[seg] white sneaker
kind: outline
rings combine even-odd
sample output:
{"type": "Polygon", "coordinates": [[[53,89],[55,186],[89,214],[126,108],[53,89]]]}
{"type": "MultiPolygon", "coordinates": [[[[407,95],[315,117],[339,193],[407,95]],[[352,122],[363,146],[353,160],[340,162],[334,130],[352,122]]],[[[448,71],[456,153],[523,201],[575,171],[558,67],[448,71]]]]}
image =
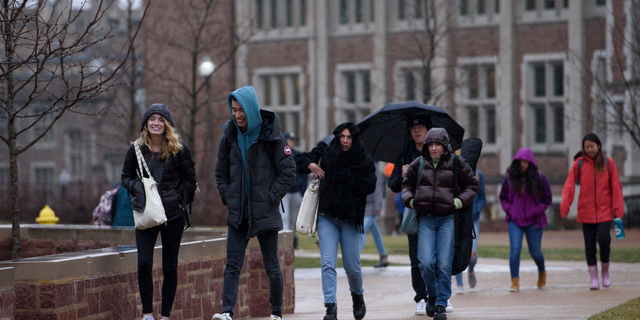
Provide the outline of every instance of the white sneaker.
{"type": "Polygon", "coordinates": [[[144,315],[141,320],[155,320],[153,316],[145,315],[144,315]]]}
{"type": "Polygon", "coordinates": [[[271,316],[270,320],[282,320],[282,318],[278,316],[275,315],[271,315],[271,316]]]}
{"type": "Polygon", "coordinates": [[[449,313],[453,312],[453,308],[451,302],[450,304],[449,298],[447,301],[446,312],[449,313]]]}
{"type": "Polygon", "coordinates": [[[463,294],[464,292],[463,286],[457,286],[456,290],[456,294],[463,294]]]}
{"type": "Polygon", "coordinates": [[[415,311],[415,315],[426,315],[426,308],[427,302],[424,300],[426,299],[421,299],[421,300],[417,302],[416,310],[415,311]]]}
{"type": "Polygon", "coordinates": [[[229,313],[224,313],[220,314],[216,313],[212,318],[212,320],[232,320],[232,318],[229,313]]]}

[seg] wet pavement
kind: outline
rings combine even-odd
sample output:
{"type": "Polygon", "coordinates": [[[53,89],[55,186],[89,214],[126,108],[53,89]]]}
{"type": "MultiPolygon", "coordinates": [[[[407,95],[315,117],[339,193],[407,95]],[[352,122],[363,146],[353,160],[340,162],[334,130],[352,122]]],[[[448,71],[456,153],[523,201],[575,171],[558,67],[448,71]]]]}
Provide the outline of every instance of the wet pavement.
{"type": "MultiPolygon", "coordinates": [[[[618,263],[612,260],[610,270],[612,286],[595,291],[589,290],[590,280],[586,261],[546,261],[547,285],[541,289],[536,288],[537,268],[532,260],[522,260],[520,268],[520,291],[514,293],[507,291],[511,284],[508,261],[504,259],[489,259],[480,257],[475,268],[477,283],[476,288],[468,288],[467,272],[463,272],[464,290],[462,294],[453,294],[450,300],[454,311],[446,314],[448,319],[583,319],[640,296],[640,263],[618,263]]],[[[416,305],[413,299],[414,295],[411,285],[409,266],[391,266],[386,268],[363,267],[364,296],[367,307],[366,319],[431,319],[425,315],[418,316],[414,315],[416,305]]],[[[295,270],[296,292],[296,308],[294,315],[285,315],[283,319],[323,319],[324,310],[319,268],[295,270]]],[[[543,238],[543,247],[583,247],[581,231],[545,231],[543,238]]],[[[338,269],[338,319],[353,319],[348,283],[343,269],[338,269]]],[[[624,240],[612,239],[612,251],[617,247],[640,246],[640,230],[626,230],[627,236],[624,240]]],[[[480,233],[480,245],[508,245],[507,233],[480,233]]],[[[389,260],[394,263],[409,264],[408,256],[390,256],[389,260]]],[[[319,253],[297,250],[296,256],[319,256],[319,253]]],[[[363,255],[363,259],[377,260],[377,255],[363,255]]],[[[255,318],[262,320],[269,318],[255,318]]]]}

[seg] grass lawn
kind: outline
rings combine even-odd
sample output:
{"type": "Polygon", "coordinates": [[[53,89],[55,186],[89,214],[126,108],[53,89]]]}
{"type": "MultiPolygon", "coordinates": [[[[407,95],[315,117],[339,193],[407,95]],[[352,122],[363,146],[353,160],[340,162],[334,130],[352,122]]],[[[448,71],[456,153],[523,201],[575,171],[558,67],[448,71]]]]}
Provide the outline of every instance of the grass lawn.
{"type": "Polygon", "coordinates": [[[616,307],[609,309],[598,314],[592,316],[587,319],[592,320],[617,319],[640,319],[640,297],[635,299],[630,300],[616,307]]]}

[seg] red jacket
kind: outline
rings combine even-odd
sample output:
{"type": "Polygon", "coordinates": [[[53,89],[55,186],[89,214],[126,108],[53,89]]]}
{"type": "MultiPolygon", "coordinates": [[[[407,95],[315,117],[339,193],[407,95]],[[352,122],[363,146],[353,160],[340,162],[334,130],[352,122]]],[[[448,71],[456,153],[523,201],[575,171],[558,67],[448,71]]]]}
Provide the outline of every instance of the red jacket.
{"type": "Polygon", "coordinates": [[[578,211],[576,220],[581,223],[597,223],[611,221],[617,217],[622,219],[624,212],[624,203],[621,184],[617,168],[612,158],[608,157],[609,167],[604,163],[604,170],[599,173],[595,173],[595,164],[594,160],[588,157],[576,157],[569,173],[562,190],[562,201],[560,207],[562,217],[566,218],[568,214],[575,195],[575,184],[578,177],[578,161],[583,158],[583,162],[580,179],[580,191],[578,203],[578,211]]]}

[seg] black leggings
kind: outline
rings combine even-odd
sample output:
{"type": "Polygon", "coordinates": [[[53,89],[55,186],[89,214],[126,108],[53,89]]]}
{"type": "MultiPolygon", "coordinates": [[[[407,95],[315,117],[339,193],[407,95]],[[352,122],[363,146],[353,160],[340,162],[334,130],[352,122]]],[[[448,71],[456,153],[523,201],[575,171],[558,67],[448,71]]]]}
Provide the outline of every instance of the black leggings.
{"type": "Polygon", "coordinates": [[[161,315],[167,317],[171,317],[171,311],[176,292],[178,279],[177,272],[179,249],[185,223],[184,216],[181,215],[179,219],[172,220],[165,224],[143,230],[135,230],[138,258],[138,284],[143,308],[142,313],[153,313],[153,297],[154,287],[152,274],[153,264],[153,253],[158,234],[161,233],[162,247],[162,267],[163,273],[162,296],[161,315]]]}
{"type": "Polygon", "coordinates": [[[593,266],[597,264],[597,259],[596,254],[597,252],[596,241],[600,248],[600,259],[602,263],[608,263],[610,255],[611,231],[611,226],[612,220],[599,223],[592,224],[584,223],[582,225],[583,234],[585,245],[585,253],[588,266],[593,266]]]}

